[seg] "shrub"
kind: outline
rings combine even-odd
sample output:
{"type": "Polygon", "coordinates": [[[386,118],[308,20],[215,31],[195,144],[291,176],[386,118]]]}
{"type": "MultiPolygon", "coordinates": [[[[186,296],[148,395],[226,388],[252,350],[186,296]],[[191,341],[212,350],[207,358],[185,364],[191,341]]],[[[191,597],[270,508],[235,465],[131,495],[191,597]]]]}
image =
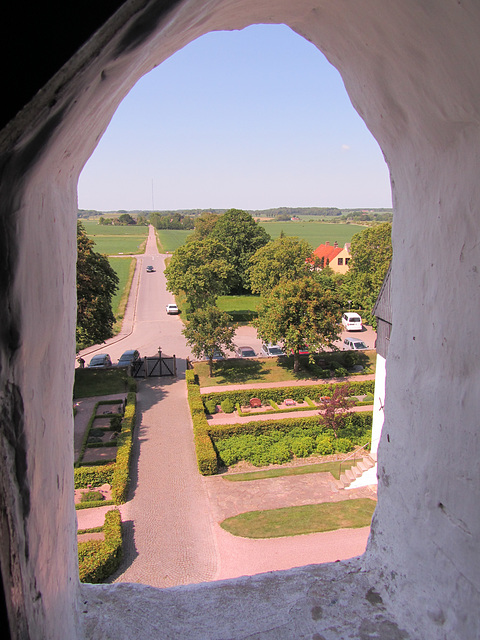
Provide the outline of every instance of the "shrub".
{"type": "Polygon", "coordinates": [[[321,455],[327,455],[335,453],[335,448],[333,440],[330,436],[325,434],[317,437],[316,444],[316,451],[321,455]]]}
{"type": "Polygon", "coordinates": [[[110,429],[116,432],[121,432],[122,416],[120,415],[113,415],[110,419],[110,429]]]}
{"type": "Polygon", "coordinates": [[[223,412],[228,413],[232,413],[234,410],[234,405],[232,401],[228,398],[221,402],[221,408],[223,412]]]}
{"type": "Polygon", "coordinates": [[[103,530],[105,538],[104,541],[95,541],[79,542],[78,547],[79,571],[80,581],[86,583],[100,583],[110,576],[118,567],[120,563],[122,552],[122,542],[121,519],[120,512],[116,509],[106,512],[103,530]]]}
{"type": "Polygon", "coordinates": [[[217,407],[216,403],[212,400],[207,400],[205,403],[205,409],[207,413],[211,415],[215,414],[217,409],[215,408],[217,407]]]}
{"type": "Polygon", "coordinates": [[[111,484],[115,467],[115,463],[109,463],[105,465],[85,466],[74,469],[74,475],[75,489],[86,488],[89,486],[97,487],[106,484],[111,484]]]}
{"type": "Polygon", "coordinates": [[[203,408],[198,381],[198,377],[193,370],[186,370],[187,396],[192,417],[196,456],[199,470],[202,475],[211,475],[217,473],[218,469],[218,462],[216,452],[208,432],[208,425],[203,408]],[[198,406],[202,406],[202,410],[198,411],[198,406]]]}
{"type": "Polygon", "coordinates": [[[353,450],[353,443],[347,438],[337,438],[334,442],[335,448],[338,453],[346,453],[353,450]]]}
{"type": "Polygon", "coordinates": [[[315,451],[316,447],[316,442],[313,437],[309,436],[302,436],[304,437],[296,438],[292,443],[292,452],[296,457],[300,457],[302,458],[307,457],[315,451]]]}

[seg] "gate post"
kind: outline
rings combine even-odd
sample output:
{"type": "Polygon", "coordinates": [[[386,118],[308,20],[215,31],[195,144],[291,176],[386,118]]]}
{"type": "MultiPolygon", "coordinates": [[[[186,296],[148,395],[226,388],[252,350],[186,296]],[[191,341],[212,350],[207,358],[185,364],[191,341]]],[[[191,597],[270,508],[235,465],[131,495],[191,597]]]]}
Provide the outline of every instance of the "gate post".
{"type": "Polygon", "coordinates": [[[176,358],[175,353],[173,356],[174,372],[174,376],[177,377],[177,373],[176,358]]]}

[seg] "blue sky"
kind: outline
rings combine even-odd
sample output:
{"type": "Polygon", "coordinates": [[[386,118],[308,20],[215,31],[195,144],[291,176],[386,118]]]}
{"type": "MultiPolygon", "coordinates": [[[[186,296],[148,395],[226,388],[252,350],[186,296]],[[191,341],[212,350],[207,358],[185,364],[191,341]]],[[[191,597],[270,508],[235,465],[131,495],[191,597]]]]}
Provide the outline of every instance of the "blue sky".
{"type": "Polygon", "coordinates": [[[283,206],[336,206],[340,208],[391,207],[390,177],[380,148],[350,103],[339,74],[313,45],[283,25],[256,25],[240,31],[210,33],[191,43],[140,80],[120,105],[107,130],[81,174],[78,190],[80,209],[110,210],[212,208],[264,209],[283,206]]]}

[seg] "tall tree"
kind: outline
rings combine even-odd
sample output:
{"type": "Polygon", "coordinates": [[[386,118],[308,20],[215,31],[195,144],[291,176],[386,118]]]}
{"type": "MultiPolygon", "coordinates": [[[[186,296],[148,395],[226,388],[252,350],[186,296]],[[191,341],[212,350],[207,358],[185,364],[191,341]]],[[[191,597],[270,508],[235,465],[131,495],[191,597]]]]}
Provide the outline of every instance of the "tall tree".
{"type": "Polygon", "coordinates": [[[375,302],[392,258],[392,248],[391,235],[392,225],[388,221],[368,228],[352,237],[351,246],[351,253],[352,257],[349,271],[344,281],[345,293],[346,297],[352,301],[353,308],[358,307],[364,309],[369,313],[375,302]]]}
{"type": "Polygon", "coordinates": [[[191,308],[195,309],[210,304],[214,304],[217,297],[228,292],[230,285],[230,281],[234,274],[234,269],[231,264],[230,253],[224,245],[213,239],[208,238],[200,241],[188,242],[177,249],[172,256],[171,260],[165,271],[167,282],[167,288],[176,295],[183,291],[191,308]]]}
{"type": "Polygon", "coordinates": [[[216,224],[220,218],[220,214],[209,212],[203,212],[200,216],[196,217],[194,221],[194,233],[190,236],[189,240],[191,241],[204,239],[208,237],[212,232],[216,224]]]}
{"type": "Polygon", "coordinates": [[[219,217],[209,237],[216,239],[229,249],[231,254],[231,262],[235,270],[235,274],[231,281],[231,287],[230,292],[240,292],[250,290],[248,273],[250,265],[250,258],[259,248],[267,244],[270,238],[265,229],[256,222],[250,214],[242,210],[230,209],[219,217]]]}
{"type": "Polygon", "coordinates": [[[99,344],[112,336],[115,319],[112,309],[112,298],[118,288],[118,277],[105,255],[97,253],[93,250],[94,244],[93,240],[89,239],[81,222],[77,222],[77,322],[76,335],[77,349],[81,349],[92,344],[99,344]]]}
{"type": "Polygon", "coordinates": [[[234,350],[233,338],[235,333],[235,326],[231,326],[231,320],[227,313],[220,311],[217,307],[211,306],[203,309],[197,309],[190,316],[188,323],[182,331],[195,356],[198,357],[207,357],[209,364],[209,376],[213,377],[213,358],[216,351],[220,352],[224,357],[226,350],[234,350]]]}
{"type": "Polygon", "coordinates": [[[307,277],[300,280],[295,280],[288,282],[283,282],[272,290],[270,294],[264,298],[259,310],[258,317],[254,323],[261,338],[267,342],[282,342],[286,350],[291,350],[294,355],[294,372],[300,369],[299,351],[307,345],[311,354],[315,352],[331,346],[334,341],[338,339],[341,329],[340,321],[341,313],[341,305],[337,292],[325,289],[311,277],[307,277]]]}
{"type": "Polygon", "coordinates": [[[305,277],[309,274],[309,268],[306,261],[312,254],[312,250],[307,241],[294,237],[284,236],[270,242],[256,251],[250,259],[251,266],[249,272],[249,279],[252,292],[267,294],[282,281],[294,280],[305,277]]]}

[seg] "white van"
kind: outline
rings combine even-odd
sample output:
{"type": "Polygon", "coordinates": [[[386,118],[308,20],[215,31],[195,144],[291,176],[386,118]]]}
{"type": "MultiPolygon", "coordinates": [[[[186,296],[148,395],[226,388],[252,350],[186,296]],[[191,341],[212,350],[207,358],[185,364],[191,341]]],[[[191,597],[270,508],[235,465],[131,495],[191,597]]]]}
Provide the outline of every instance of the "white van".
{"type": "Polygon", "coordinates": [[[352,312],[347,312],[342,315],[342,324],[347,331],[360,331],[363,329],[362,320],[359,314],[352,312]]]}

